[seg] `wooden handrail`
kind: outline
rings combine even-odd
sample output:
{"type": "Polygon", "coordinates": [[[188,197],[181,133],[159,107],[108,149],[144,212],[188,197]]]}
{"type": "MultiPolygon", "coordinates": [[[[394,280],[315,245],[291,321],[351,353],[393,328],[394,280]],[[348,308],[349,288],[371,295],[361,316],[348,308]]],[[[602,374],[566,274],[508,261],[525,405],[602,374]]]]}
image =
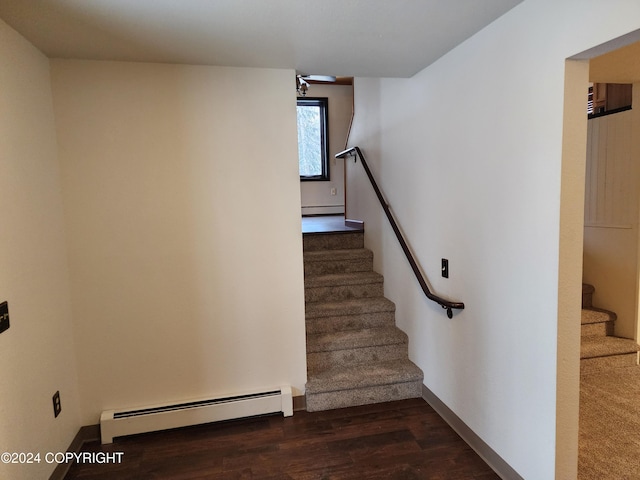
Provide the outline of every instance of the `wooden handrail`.
{"type": "Polygon", "coordinates": [[[335,158],[343,158],[347,156],[353,156],[357,162],[357,157],[360,157],[364,169],[383,209],[406,257],[423,291],[427,298],[439,304],[442,308],[447,310],[447,314],[448,318],[452,318],[453,314],[452,309],[465,309],[464,303],[450,301],[440,297],[432,293],[401,231],[382,193],[377,184],[359,147],[355,146],[343,151],[335,155],[335,158]]]}

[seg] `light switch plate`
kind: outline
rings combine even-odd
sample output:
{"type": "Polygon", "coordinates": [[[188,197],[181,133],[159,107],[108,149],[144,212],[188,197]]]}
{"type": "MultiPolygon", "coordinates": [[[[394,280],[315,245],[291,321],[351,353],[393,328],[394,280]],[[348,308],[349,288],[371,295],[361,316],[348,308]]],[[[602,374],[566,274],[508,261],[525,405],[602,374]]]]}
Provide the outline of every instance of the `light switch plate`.
{"type": "Polygon", "coordinates": [[[449,278],[449,266],[448,259],[444,259],[443,257],[441,264],[441,271],[442,277],[447,278],[449,278]]]}
{"type": "Polygon", "coordinates": [[[4,302],[0,303],[0,333],[1,333],[8,329],[10,325],[9,321],[9,317],[8,302],[4,302]]]}

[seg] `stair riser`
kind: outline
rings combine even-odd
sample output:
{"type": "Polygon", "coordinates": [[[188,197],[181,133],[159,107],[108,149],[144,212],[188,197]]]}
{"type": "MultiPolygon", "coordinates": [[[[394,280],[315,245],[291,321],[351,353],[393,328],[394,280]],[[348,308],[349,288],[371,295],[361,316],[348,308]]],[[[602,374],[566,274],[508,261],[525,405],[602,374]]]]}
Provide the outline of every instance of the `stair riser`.
{"type": "Polygon", "coordinates": [[[354,298],[360,298],[382,296],[384,291],[382,282],[348,285],[313,287],[309,287],[305,288],[305,302],[334,301],[339,301],[354,298]]]}
{"type": "Polygon", "coordinates": [[[377,312],[365,314],[342,316],[325,317],[310,319],[306,319],[306,332],[309,334],[328,333],[338,331],[358,330],[364,328],[376,328],[395,325],[395,316],[394,312],[377,312]]]}
{"type": "Polygon", "coordinates": [[[422,383],[418,381],[411,382],[377,386],[330,392],[324,392],[311,394],[307,393],[306,398],[306,405],[307,411],[312,412],[370,404],[421,397],[422,389],[422,383]]]}
{"type": "Polygon", "coordinates": [[[408,357],[407,343],[401,344],[367,347],[323,352],[307,353],[307,367],[309,375],[315,374],[329,369],[334,367],[365,364],[378,361],[399,360],[408,357]]]}
{"type": "Polygon", "coordinates": [[[358,233],[325,234],[311,235],[303,235],[303,247],[304,251],[334,250],[341,249],[349,249],[364,248],[364,233],[358,233]]]}
{"type": "Polygon", "coordinates": [[[357,259],[355,260],[329,260],[325,262],[305,262],[304,267],[305,276],[314,275],[345,273],[350,273],[372,271],[373,269],[373,263],[372,259],[357,259]]]}
{"type": "Polygon", "coordinates": [[[581,337],[594,336],[606,336],[613,335],[614,331],[613,322],[604,322],[606,323],[583,324],[581,327],[581,337]]]}
{"type": "Polygon", "coordinates": [[[592,302],[593,294],[594,293],[583,293],[582,296],[582,308],[592,308],[593,306],[592,302]]]}
{"type": "Polygon", "coordinates": [[[583,284],[582,287],[582,308],[592,308],[593,304],[593,296],[595,289],[593,285],[583,284]]]}
{"type": "Polygon", "coordinates": [[[580,361],[580,374],[586,374],[595,373],[607,371],[611,369],[637,366],[637,353],[630,353],[628,354],[603,357],[585,358],[580,361]]]}

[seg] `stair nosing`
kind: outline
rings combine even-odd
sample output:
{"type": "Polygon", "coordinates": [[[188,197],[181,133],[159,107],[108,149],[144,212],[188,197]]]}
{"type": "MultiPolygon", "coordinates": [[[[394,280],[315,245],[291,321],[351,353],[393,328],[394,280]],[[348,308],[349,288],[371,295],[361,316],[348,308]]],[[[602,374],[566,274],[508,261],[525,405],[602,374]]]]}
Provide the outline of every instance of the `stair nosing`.
{"type": "Polygon", "coordinates": [[[390,385],[398,383],[407,383],[424,380],[423,373],[421,369],[408,359],[383,362],[375,362],[363,365],[356,365],[344,367],[337,367],[322,371],[318,374],[309,377],[306,386],[306,394],[314,394],[366,388],[381,385],[390,385]],[[398,372],[393,372],[387,375],[374,377],[363,374],[367,370],[377,366],[393,370],[400,368],[409,371],[407,375],[402,378],[398,378],[398,372]],[[357,379],[354,383],[353,378],[336,380],[336,375],[340,375],[347,371],[351,372],[357,379]]]}
{"type": "Polygon", "coordinates": [[[324,260],[326,256],[331,258],[336,261],[354,258],[363,259],[368,259],[373,258],[373,253],[371,250],[364,248],[354,248],[352,249],[319,250],[304,252],[303,257],[305,261],[317,261],[324,260]]]}
{"type": "Polygon", "coordinates": [[[312,275],[305,277],[305,288],[331,287],[335,287],[347,285],[359,285],[383,283],[383,276],[373,271],[367,271],[365,272],[355,272],[330,274],[312,275]]]}
{"type": "Polygon", "coordinates": [[[330,352],[344,350],[355,350],[363,348],[391,346],[395,345],[400,346],[406,346],[408,343],[408,336],[396,326],[387,326],[383,327],[365,328],[362,329],[312,334],[307,334],[307,353],[317,353],[330,352]]]}
{"type": "Polygon", "coordinates": [[[395,303],[383,296],[375,296],[371,297],[359,297],[336,301],[327,301],[309,302],[306,304],[305,319],[312,319],[341,316],[358,315],[376,313],[394,313],[396,309],[395,303]]]}

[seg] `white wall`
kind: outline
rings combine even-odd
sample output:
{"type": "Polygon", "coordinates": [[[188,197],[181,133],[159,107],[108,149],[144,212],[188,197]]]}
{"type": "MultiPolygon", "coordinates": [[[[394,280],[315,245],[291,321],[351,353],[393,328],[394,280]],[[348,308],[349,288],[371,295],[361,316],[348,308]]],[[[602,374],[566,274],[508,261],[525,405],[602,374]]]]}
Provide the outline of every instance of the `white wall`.
{"type": "Polygon", "coordinates": [[[300,196],[297,161],[295,97],[291,93],[292,70],[278,70],[53,60],[52,79],[68,233],[74,320],[78,343],[79,375],[83,424],[95,424],[102,409],[134,406],[210,395],[240,393],[251,389],[289,384],[300,394],[306,380],[300,196]]]}
{"type": "Polygon", "coordinates": [[[353,87],[349,85],[330,85],[314,84],[309,87],[308,97],[324,97],[328,98],[329,149],[330,181],[310,181],[300,182],[302,209],[302,214],[344,214],[344,159],[335,159],[335,154],[344,150],[353,114],[353,87]],[[335,187],[336,195],[330,194],[335,187]]]}
{"type": "MultiPolygon", "coordinates": [[[[365,220],[366,243],[374,249],[377,267],[385,276],[385,292],[397,305],[397,322],[409,335],[410,356],[425,372],[425,384],[524,479],[575,478],[577,467],[578,373],[581,233],[586,131],[586,114],[576,112],[574,95],[567,103],[580,121],[563,126],[566,58],[640,27],[640,5],[636,2],[526,1],[411,79],[355,79],[355,116],[350,145],[361,145],[435,292],[466,304],[466,309],[448,320],[442,309],[424,298],[388,226],[381,222],[381,215],[368,186],[363,183],[360,164],[347,163],[347,216],[365,220]],[[440,278],[440,258],[449,258],[450,279],[440,278]],[[558,291],[576,294],[573,300],[559,299],[558,291]]],[[[578,95],[586,93],[588,70],[582,65],[576,71],[578,95]]]]}
{"type": "Polygon", "coordinates": [[[46,463],[44,456],[47,452],[65,451],[80,426],[67,261],[66,257],[62,203],[48,60],[30,44],[0,20],[0,179],[0,217],[2,221],[0,240],[0,302],[8,300],[11,326],[0,337],[0,452],[32,452],[41,454],[41,462],[27,465],[0,464],[0,478],[15,479],[47,478],[56,465],[46,463]],[[59,390],[61,395],[62,411],[58,418],[53,418],[52,395],[59,390]]]}

